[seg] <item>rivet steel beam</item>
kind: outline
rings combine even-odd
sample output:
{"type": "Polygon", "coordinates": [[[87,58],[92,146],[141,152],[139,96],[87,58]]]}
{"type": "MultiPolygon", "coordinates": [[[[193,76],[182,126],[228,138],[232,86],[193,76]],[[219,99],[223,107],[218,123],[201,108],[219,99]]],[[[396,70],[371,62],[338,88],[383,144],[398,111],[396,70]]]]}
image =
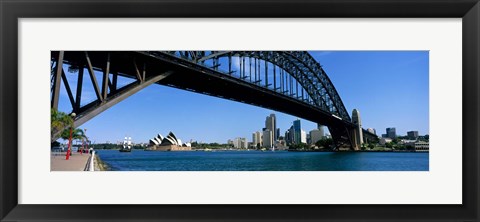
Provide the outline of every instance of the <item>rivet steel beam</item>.
{"type": "Polygon", "coordinates": [[[79,65],[78,76],[76,94],[75,105],[73,109],[75,111],[73,112],[78,112],[79,108],[80,110],[81,101],[82,89],[83,81],[84,67],[83,65],[79,65]]]}
{"type": "Polygon", "coordinates": [[[103,82],[102,93],[103,98],[107,98],[108,87],[108,83],[110,70],[110,53],[107,53],[107,59],[106,66],[104,70],[103,77],[103,82]]]}
{"type": "Polygon", "coordinates": [[[264,72],[265,76],[265,88],[268,88],[268,63],[265,59],[264,65],[265,65],[264,69],[265,67],[265,74],[264,72]]]}
{"type": "Polygon", "coordinates": [[[144,80],[142,78],[136,62],[134,60],[133,63],[135,69],[135,73],[137,78],[139,82],[143,82],[144,80]]]}
{"type": "Polygon", "coordinates": [[[169,71],[151,78],[135,86],[128,90],[125,90],[124,92],[107,99],[103,104],[97,106],[90,110],[86,111],[74,121],[75,126],[79,126],[83,124],[100,113],[104,111],[123,100],[145,88],[146,87],[151,85],[167,77],[173,73],[173,71],[169,71]]]}
{"type": "Polygon", "coordinates": [[[62,80],[63,82],[69,98],[70,102],[72,106],[72,110],[74,107],[75,101],[74,101],[70,86],[69,85],[68,81],[65,74],[64,70],[62,68],[62,76],[61,74],[62,80]]]}
{"type": "Polygon", "coordinates": [[[117,92],[115,91],[119,88],[117,86],[118,74],[119,73],[116,72],[112,73],[112,85],[113,89],[111,89],[111,93],[113,90],[113,92],[117,92]]]}
{"type": "Polygon", "coordinates": [[[85,52],[85,55],[87,63],[88,72],[93,86],[97,97],[100,101],[103,101],[104,99],[101,94],[93,68],[93,67],[87,52],[85,52]]]}
{"type": "Polygon", "coordinates": [[[51,108],[58,109],[59,96],[60,90],[61,77],[63,69],[63,65],[64,51],[60,51],[57,58],[56,57],[55,79],[53,88],[51,108]]]}

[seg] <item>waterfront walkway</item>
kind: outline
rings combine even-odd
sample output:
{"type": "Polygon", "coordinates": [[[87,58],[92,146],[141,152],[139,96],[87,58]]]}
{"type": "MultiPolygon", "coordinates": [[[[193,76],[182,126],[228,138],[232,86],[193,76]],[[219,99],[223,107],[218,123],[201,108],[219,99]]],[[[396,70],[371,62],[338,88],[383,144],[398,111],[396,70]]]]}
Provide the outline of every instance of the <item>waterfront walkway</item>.
{"type": "Polygon", "coordinates": [[[68,160],[64,159],[66,158],[64,151],[63,153],[52,153],[51,156],[51,171],[84,171],[86,165],[91,155],[87,154],[73,153],[68,160]]]}

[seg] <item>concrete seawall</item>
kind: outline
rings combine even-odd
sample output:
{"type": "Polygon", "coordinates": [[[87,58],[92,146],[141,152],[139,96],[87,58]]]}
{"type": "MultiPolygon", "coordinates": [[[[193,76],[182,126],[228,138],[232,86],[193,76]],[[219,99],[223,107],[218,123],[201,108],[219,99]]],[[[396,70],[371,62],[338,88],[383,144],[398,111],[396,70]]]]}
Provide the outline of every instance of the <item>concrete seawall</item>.
{"type": "Polygon", "coordinates": [[[100,159],[99,155],[97,155],[99,154],[95,155],[94,160],[94,167],[95,171],[109,171],[110,169],[110,167],[100,159]]]}

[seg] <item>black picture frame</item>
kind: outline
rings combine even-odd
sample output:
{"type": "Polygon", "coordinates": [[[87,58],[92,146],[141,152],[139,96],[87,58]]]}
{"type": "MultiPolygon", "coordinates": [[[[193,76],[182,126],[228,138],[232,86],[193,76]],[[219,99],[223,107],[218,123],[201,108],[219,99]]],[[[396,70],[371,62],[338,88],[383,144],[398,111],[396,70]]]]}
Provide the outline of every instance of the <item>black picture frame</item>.
{"type": "Polygon", "coordinates": [[[477,0],[340,0],[265,0],[249,1],[227,0],[146,0],[141,1],[129,0],[112,1],[76,0],[0,0],[1,29],[0,90],[0,200],[0,221],[7,221],[182,221],[375,221],[479,221],[479,147],[478,136],[479,74],[480,6],[477,0]],[[81,17],[97,18],[172,17],[213,17],[217,18],[234,17],[267,18],[359,17],[384,18],[400,17],[411,18],[462,18],[463,70],[462,78],[463,128],[462,142],[463,154],[463,205],[457,205],[18,205],[18,198],[18,83],[17,75],[18,53],[18,18],[79,18],[81,17]]]}

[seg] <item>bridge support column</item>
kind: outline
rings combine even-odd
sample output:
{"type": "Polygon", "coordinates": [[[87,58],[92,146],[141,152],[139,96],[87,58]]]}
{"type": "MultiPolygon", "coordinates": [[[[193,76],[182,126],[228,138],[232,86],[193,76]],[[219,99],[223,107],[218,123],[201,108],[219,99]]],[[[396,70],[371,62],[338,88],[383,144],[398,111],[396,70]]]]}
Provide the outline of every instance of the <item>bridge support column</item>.
{"type": "Polygon", "coordinates": [[[363,141],[362,129],[359,127],[357,127],[353,129],[352,132],[355,139],[355,143],[356,149],[354,150],[358,150],[361,149],[361,148],[363,141]]]}
{"type": "Polygon", "coordinates": [[[357,140],[355,135],[354,128],[349,128],[345,126],[329,126],[329,130],[332,136],[335,146],[337,150],[359,150],[360,146],[357,145],[357,140]]]}
{"type": "Polygon", "coordinates": [[[350,133],[352,137],[353,143],[353,149],[356,150],[360,150],[361,148],[362,141],[361,136],[360,136],[357,128],[353,128],[355,129],[350,129],[350,133]]]}

